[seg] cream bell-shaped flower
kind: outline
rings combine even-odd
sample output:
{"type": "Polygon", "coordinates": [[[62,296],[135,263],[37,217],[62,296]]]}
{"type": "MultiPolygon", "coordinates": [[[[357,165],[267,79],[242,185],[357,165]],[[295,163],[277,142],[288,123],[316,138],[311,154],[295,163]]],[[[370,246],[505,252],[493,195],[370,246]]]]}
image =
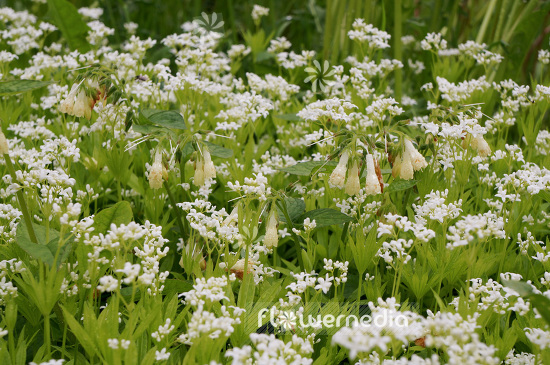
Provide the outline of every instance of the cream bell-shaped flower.
{"type": "Polygon", "coordinates": [[[7,154],[9,153],[9,149],[7,140],[5,136],[1,130],[0,131],[0,155],[7,154]]]}
{"type": "Polygon", "coordinates": [[[148,176],[150,187],[153,189],[158,189],[162,187],[163,182],[164,168],[162,164],[162,153],[158,150],[155,155],[155,158],[152,166],[148,176]]]}
{"type": "Polygon", "coordinates": [[[346,194],[351,195],[355,195],[359,194],[360,190],[360,181],[359,174],[358,163],[359,162],[355,161],[354,162],[351,169],[350,169],[348,178],[345,186],[345,190],[346,194]]]}
{"type": "Polygon", "coordinates": [[[330,184],[339,188],[343,188],[345,184],[345,180],[347,168],[347,165],[349,157],[349,151],[345,150],[340,157],[338,164],[331,174],[329,180],[329,184],[330,184]]]}
{"type": "Polygon", "coordinates": [[[404,152],[403,156],[397,156],[394,163],[392,170],[392,176],[395,178],[399,177],[403,179],[408,180],[412,179],[414,175],[414,171],[410,156],[410,155],[404,152]]]}
{"type": "Polygon", "coordinates": [[[277,227],[278,223],[277,214],[276,210],[271,210],[266,227],[266,231],[264,239],[264,243],[267,248],[277,247],[278,243],[278,234],[277,227]]]}
{"type": "MultiPolygon", "coordinates": [[[[78,117],[84,117],[89,120],[91,117],[91,112],[95,103],[95,99],[87,95],[83,85],[85,81],[73,84],[67,98],[62,101],[59,108],[61,112],[78,117]]],[[[93,80],[89,80],[86,85],[96,90],[99,86],[97,81],[93,80]]]]}
{"type": "Polygon", "coordinates": [[[193,181],[196,186],[200,186],[204,185],[205,181],[204,165],[204,161],[202,159],[198,159],[196,163],[195,170],[194,178],[193,181]]]}
{"type": "Polygon", "coordinates": [[[381,189],[380,182],[376,173],[374,161],[374,158],[372,154],[367,154],[366,159],[367,166],[366,167],[367,172],[366,183],[366,189],[365,191],[366,195],[375,195],[381,193],[381,189]]]}
{"type": "Polygon", "coordinates": [[[211,156],[207,148],[205,147],[204,147],[202,153],[203,151],[204,163],[204,171],[205,179],[215,178],[216,176],[216,170],[211,158],[211,156]]]}
{"type": "Polygon", "coordinates": [[[410,158],[414,171],[418,171],[422,169],[427,166],[427,163],[423,155],[417,150],[409,139],[405,139],[405,154],[409,154],[410,158]]]}
{"type": "Polygon", "coordinates": [[[483,137],[482,135],[478,135],[478,136],[472,139],[470,144],[473,149],[476,150],[481,157],[486,157],[490,155],[492,151],[489,145],[483,137]]]}

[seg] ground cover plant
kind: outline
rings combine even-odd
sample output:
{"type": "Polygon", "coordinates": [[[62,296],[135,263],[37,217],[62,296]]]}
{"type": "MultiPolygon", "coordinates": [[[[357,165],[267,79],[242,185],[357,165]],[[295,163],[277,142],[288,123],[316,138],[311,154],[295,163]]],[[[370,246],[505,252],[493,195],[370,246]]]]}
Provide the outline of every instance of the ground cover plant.
{"type": "Polygon", "coordinates": [[[550,86],[549,1],[385,1],[193,2],[85,1],[50,0],[29,2],[7,1],[0,14],[0,364],[550,364],[550,86]]]}

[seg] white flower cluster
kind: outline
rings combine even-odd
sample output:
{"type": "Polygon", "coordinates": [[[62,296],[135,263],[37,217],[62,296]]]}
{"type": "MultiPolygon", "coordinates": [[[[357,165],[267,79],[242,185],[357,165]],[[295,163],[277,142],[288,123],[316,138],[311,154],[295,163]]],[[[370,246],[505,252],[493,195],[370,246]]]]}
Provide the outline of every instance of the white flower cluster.
{"type": "Polygon", "coordinates": [[[372,24],[365,23],[364,19],[359,18],[355,19],[352,25],[352,29],[348,33],[349,38],[353,40],[357,41],[361,43],[366,43],[368,48],[373,49],[382,49],[390,47],[389,42],[391,35],[374,27],[372,24]]]}
{"type": "Polygon", "coordinates": [[[304,365],[308,365],[313,363],[311,356],[313,353],[313,341],[311,337],[304,339],[294,333],[287,343],[271,334],[262,334],[254,333],[249,335],[252,345],[246,345],[242,347],[235,347],[228,350],[225,355],[233,360],[229,364],[236,365],[246,364],[255,365],[281,364],[304,365]]]}
{"type": "Polygon", "coordinates": [[[435,191],[433,190],[429,193],[425,195],[425,199],[426,199],[422,205],[413,204],[416,218],[418,222],[420,217],[424,218],[428,218],[431,220],[436,220],[442,223],[446,220],[451,220],[457,218],[463,210],[461,209],[462,203],[462,198],[455,202],[446,204],[449,191],[446,189],[443,191],[435,191]]]}
{"type": "Polygon", "coordinates": [[[448,228],[447,239],[450,241],[446,244],[448,249],[454,249],[458,247],[467,245],[477,239],[482,242],[486,241],[492,238],[497,239],[506,239],[506,233],[504,229],[504,218],[496,213],[490,211],[482,214],[464,216],[453,225],[448,228]]]}
{"type": "MultiPolygon", "coordinates": [[[[529,311],[530,307],[529,303],[524,301],[516,292],[506,287],[491,279],[489,279],[485,284],[481,278],[470,279],[469,301],[476,304],[479,312],[487,310],[489,308],[500,314],[505,314],[509,311],[513,311],[522,316],[526,315],[529,311]]],[[[458,301],[453,305],[458,306],[458,301]]],[[[521,276],[515,279],[521,279],[521,276]]]]}
{"type": "Polygon", "coordinates": [[[227,243],[240,242],[242,239],[237,226],[237,221],[235,217],[229,215],[224,209],[218,210],[209,202],[201,199],[197,199],[192,202],[177,203],[178,207],[182,208],[187,213],[186,217],[192,229],[196,230],[199,235],[205,239],[221,245],[227,243]]]}
{"type": "Polygon", "coordinates": [[[234,183],[230,182],[227,183],[228,188],[232,191],[241,193],[246,196],[252,197],[256,197],[262,201],[267,200],[267,197],[271,195],[271,188],[268,184],[268,179],[261,173],[257,173],[259,174],[254,174],[254,178],[244,178],[244,182],[242,185],[238,180],[234,183]]]}
{"type": "Polygon", "coordinates": [[[307,121],[317,121],[338,123],[347,123],[351,121],[349,111],[357,108],[357,106],[347,101],[336,98],[321,100],[309,104],[297,114],[297,116],[307,121]]]}
{"type": "Polygon", "coordinates": [[[5,305],[6,301],[16,297],[18,294],[18,288],[9,280],[8,276],[11,274],[16,274],[21,273],[27,269],[23,266],[23,262],[16,259],[11,259],[9,260],[4,260],[0,261],[0,306],[5,305]]]}
{"type": "Polygon", "coordinates": [[[17,227],[19,223],[22,212],[17,209],[9,204],[0,204],[0,242],[7,243],[12,243],[15,238],[17,227]]]}
{"type": "Polygon", "coordinates": [[[393,346],[400,346],[405,345],[423,336],[424,332],[423,323],[423,317],[414,312],[405,310],[403,311],[399,310],[400,305],[397,303],[395,298],[390,298],[385,301],[379,298],[377,303],[369,302],[368,305],[372,320],[368,323],[363,323],[359,321],[355,321],[352,327],[342,327],[332,338],[332,343],[348,349],[350,358],[355,359],[359,354],[361,358],[373,351],[379,351],[384,354],[388,352],[393,346]]]}
{"type": "Polygon", "coordinates": [[[188,324],[188,332],[180,335],[177,340],[182,343],[189,345],[192,345],[194,340],[206,335],[211,339],[216,339],[223,336],[228,337],[233,333],[235,326],[241,323],[240,316],[244,313],[244,309],[232,306],[227,307],[223,304],[219,310],[220,314],[218,316],[216,313],[200,308],[193,313],[188,324]]]}

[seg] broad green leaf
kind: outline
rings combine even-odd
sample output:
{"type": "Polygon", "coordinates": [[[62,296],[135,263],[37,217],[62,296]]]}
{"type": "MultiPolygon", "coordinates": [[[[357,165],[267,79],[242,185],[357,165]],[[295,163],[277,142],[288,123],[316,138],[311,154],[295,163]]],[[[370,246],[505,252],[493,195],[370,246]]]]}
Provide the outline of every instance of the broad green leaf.
{"type": "Polygon", "coordinates": [[[72,50],[78,50],[83,53],[89,50],[90,46],[86,38],[89,28],[82,18],[73,4],[66,0],[48,0],[48,13],[52,22],[60,31],[72,50]]]}
{"type": "Polygon", "coordinates": [[[533,294],[533,290],[531,286],[528,284],[524,282],[508,280],[502,280],[503,284],[517,292],[520,296],[525,297],[527,297],[533,294]]]}
{"type": "Polygon", "coordinates": [[[546,322],[550,325],[550,299],[540,294],[534,294],[532,286],[524,282],[519,281],[515,281],[503,280],[503,284],[517,292],[521,296],[529,301],[532,305],[540,314],[546,322]]]}
{"type": "Polygon", "coordinates": [[[193,283],[190,281],[175,279],[167,279],[164,284],[163,294],[167,297],[173,294],[179,294],[184,293],[190,291],[193,287],[193,283]]]}
{"type": "Polygon", "coordinates": [[[212,156],[214,156],[222,158],[228,158],[233,156],[233,150],[223,147],[207,141],[202,142],[208,147],[208,150],[212,156]]]}
{"type": "Polygon", "coordinates": [[[17,94],[22,93],[44,87],[52,83],[51,81],[26,80],[10,80],[6,81],[0,81],[0,96],[14,95],[17,94]]]}
{"type": "MultiPolygon", "coordinates": [[[[295,222],[300,215],[305,211],[305,202],[300,198],[294,198],[288,197],[284,199],[284,203],[286,206],[287,212],[292,222],[295,222]]],[[[286,223],[286,218],[283,211],[277,207],[280,222],[286,223]]]]}
{"type": "Polygon", "coordinates": [[[274,116],[279,119],[290,121],[298,121],[301,119],[295,114],[283,114],[279,115],[274,116]]]}
{"type": "Polygon", "coordinates": [[[159,128],[155,126],[151,125],[147,125],[132,124],[131,128],[136,132],[144,134],[150,134],[160,129],[159,128]]]}
{"type": "Polygon", "coordinates": [[[314,171],[321,170],[322,172],[326,171],[326,167],[333,167],[337,165],[337,161],[308,161],[304,162],[300,162],[294,165],[285,167],[279,170],[292,174],[302,176],[309,176],[314,171]]]}
{"type": "Polygon", "coordinates": [[[310,218],[310,220],[315,220],[317,228],[333,225],[344,224],[344,223],[353,221],[355,219],[334,209],[327,208],[318,209],[309,211],[302,215],[296,220],[299,222],[303,222],[306,218],[310,218]]]}
{"type": "Polygon", "coordinates": [[[132,221],[133,213],[129,202],[125,201],[121,201],[113,206],[103,210],[96,214],[94,218],[94,223],[93,225],[95,233],[106,233],[112,224],[118,225],[123,224],[127,224],[132,221]]]}
{"type": "Polygon", "coordinates": [[[533,307],[537,309],[537,310],[543,318],[547,323],[549,326],[550,324],[550,298],[549,300],[546,296],[539,294],[534,294],[527,298],[530,300],[530,301],[533,307]]]}
{"type": "Polygon", "coordinates": [[[383,191],[386,192],[395,192],[409,189],[416,185],[418,181],[416,180],[409,180],[397,179],[399,180],[395,180],[383,191]]]}
{"type": "Polygon", "coordinates": [[[178,129],[182,130],[186,128],[184,120],[180,113],[172,110],[143,109],[140,113],[140,120],[144,126],[148,123],[172,129],[178,129]]]}

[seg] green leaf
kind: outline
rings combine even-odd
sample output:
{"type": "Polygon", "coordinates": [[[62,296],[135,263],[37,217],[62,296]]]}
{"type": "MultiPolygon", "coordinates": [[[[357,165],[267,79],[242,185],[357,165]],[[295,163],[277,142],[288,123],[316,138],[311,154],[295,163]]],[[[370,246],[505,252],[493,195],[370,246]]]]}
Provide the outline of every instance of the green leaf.
{"type": "Polygon", "coordinates": [[[181,130],[186,129],[185,123],[183,118],[179,112],[171,110],[144,109],[140,111],[140,122],[142,122],[142,125],[146,125],[149,123],[160,126],[172,129],[177,129],[181,130]]]}
{"type": "Polygon", "coordinates": [[[395,180],[383,191],[386,192],[395,192],[409,189],[416,185],[418,181],[416,180],[409,180],[397,179],[399,180],[395,180]]]}
{"type": "Polygon", "coordinates": [[[0,96],[14,95],[17,94],[22,93],[44,87],[52,83],[51,81],[24,80],[10,80],[6,81],[0,81],[0,96]]]}
{"type": "Polygon", "coordinates": [[[503,284],[517,292],[520,296],[524,297],[528,297],[529,295],[533,294],[533,290],[531,286],[528,284],[524,282],[508,280],[502,280],[503,284]]]}
{"type": "Polygon", "coordinates": [[[212,156],[214,156],[222,158],[228,158],[233,156],[233,150],[223,147],[207,141],[202,142],[207,146],[209,151],[212,156]]]}
{"type": "Polygon", "coordinates": [[[60,31],[72,50],[78,49],[82,53],[87,52],[90,48],[90,46],[86,39],[89,28],[82,18],[73,4],[66,0],[48,0],[48,13],[52,22],[60,31]]]}
{"type": "Polygon", "coordinates": [[[314,170],[317,171],[319,167],[323,167],[320,170],[323,172],[327,170],[326,167],[332,167],[337,165],[337,161],[308,161],[304,162],[300,162],[294,165],[285,167],[279,170],[295,175],[304,176],[309,176],[314,170]]]}
{"type": "Polygon", "coordinates": [[[333,225],[345,224],[344,223],[353,221],[355,219],[334,209],[327,208],[318,209],[309,211],[302,215],[296,220],[299,222],[303,222],[306,218],[310,218],[310,220],[315,220],[317,228],[333,225]]]}
{"type": "Polygon", "coordinates": [[[190,281],[175,279],[167,279],[164,284],[163,294],[168,297],[174,294],[179,294],[184,293],[190,291],[193,287],[193,283],[190,281]]]}
{"type": "Polygon", "coordinates": [[[92,357],[96,356],[98,350],[88,332],[83,328],[69,311],[65,307],[61,306],[66,322],[73,333],[77,339],[79,343],[88,354],[92,357]]]}
{"type": "Polygon", "coordinates": [[[160,129],[156,126],[150,125],[145,124],[147,125],[132,124],[132,129],[136,132],[144,134],[150,134],[158,130],[160,129]]]}
{"type": "Polygon", "coordinates": [[[298,121],[301,119],[295,114],[280,114],[282,115],[277,115],[275,116],[276,118],[288,121],[298,121]]]}
{"type": "Polygon", "coordinates": [[[532,305],[540,314],[546,322],[550,325],[550,299],[542,295],[534,293],[532,286],[524,282],[519,281],[515,281],[503,280],[503,284],[517,292],[521,296],[529,301],[532,305]]]}
{"type": "MultiPolygon", "coordinates": [[[[33,243],[29,236],[26,225],[22,224],[19,224],[16,233],[16,243],[33,258],[38,259],[49,265],[53,265],[55,252],[55,250],[53,253],[46,243],[46,228],[37,224],[33,224],[33,227],[38,243],[33,243]]],[[[56,242],[59,240],[59,233],[52,229],[50,229],[49,238],[56,242]]]]}
{"type": "MultiPolygon", "coordinates": [[[[286,206],[287,212],[292,222],[295,222],[300,215],[305,211],[305,202],[300,198],[294,198],[288,197],[284,199],[284,203],[286,206]]],[[[283,211],[277,207],[280,222],[286,223],[286,218],[283,211]]]]}
{"type": "Polygon", "coordinates": [[[98,213],[94,218],[94,223],[93,225],[95,233],[106,233],[112,224],[118,225],[123,224],[127,224],[132,221],[133,215],[130,203],[126,201],[121,201],[113,206],[103,210],[98,213]]]}
{"type": "Polygon", "coordinates": [[[186,158],[190,155],[195,151],[195,149],[192,142],[189,142],[185,144],[181,150],[182,158],[186,158]]]}
{"type": "Polygon", "coordinates": [[[539,294],[534,294],[529,297],[531,303],[533,307],[535,307],[540,314],[547,323],[549,326],[550,324],[550,299],[543,295],[539,294]]]}

